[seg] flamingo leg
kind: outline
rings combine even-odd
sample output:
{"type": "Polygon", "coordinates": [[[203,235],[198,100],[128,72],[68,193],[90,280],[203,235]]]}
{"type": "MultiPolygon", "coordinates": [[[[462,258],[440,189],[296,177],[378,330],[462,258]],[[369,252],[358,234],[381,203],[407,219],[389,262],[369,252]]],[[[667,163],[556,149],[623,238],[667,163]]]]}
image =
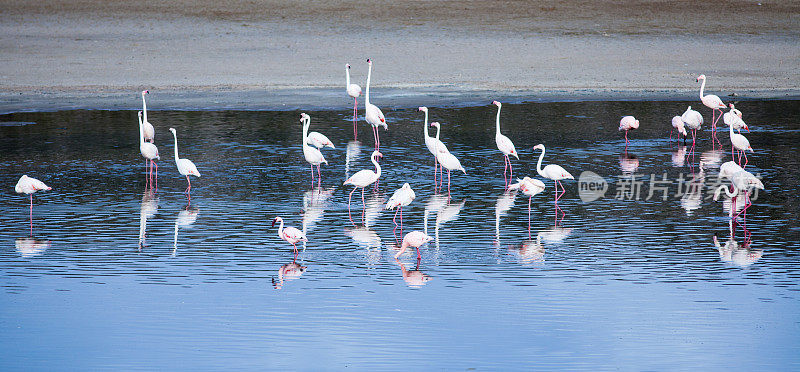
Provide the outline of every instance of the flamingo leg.
{"type": "Polygon", "coordinates": [[[148,174],[147,178],[149,181],[149,186],[151,190],[153,187],[153,181],[152,174],[153,170],[152,166],[153,164],[152,160],[149,160],[148,158],[148,174]]]}
{"type": "Polygon", "coordinates": [[[377,152],[378,148],[378,140],[377,127],[373,126],[372,126],[374,142],[375,149],[377,152]]]}
{"type": "Polygon", "coordinates": [[[671,142],[672,137],[673,129],[670,129],[670,137],[669,138],[671,142]]]}
{"type": "Polygon", "coordinates": [[[352,191],[349,193],[348,206],[348,215],[350,220],[353,225],[354,227],[355,225],[355,224],[352,219],[351,212],[351,205],[352,195],[355,191],[357,188],[358,187],[354,187],[352,191]]]}
{"type": "Polygon", "coordinates": [[[365,203],[364,192],[365,188],[366,187],[362,188],[362,224],[365,224],[365,203]]]}
{"type": "Polygon", "coordinates": [[[417,258],[418,264],[421,259],[421,255],[420,252],[419,247],[416,247],[417,254],[417,258]]]}
{"type": "Polygon", "coordinates": [[[439,190],[441,191],[443,184],[443,180],[444,170],[443,166],[440,165],[439,168],[439,190]]]}
{"type": "Polygon", "coordinates": [[[357,132],[358,134],[357,127],[357,98],[354,98],[354,103],[353,120],[354,140],[357,141],[357,132]]]}
{"type": "Polygon", "coordinates": [[[435,156],[434,157],[434,185],[435,187],[434,192],[436,192],[437,188],[437,180],[438,162],[435,156]]]}
{"type": "Polygon", "coordinates": [[[154,160],[153,163],[155,170],[154,183],[155,181],[155,188],[156,192],[158,188],[158,180],[157,182],[158,176],[158,166],[156,162],[154,160]]]}
{"type": "Polygon", "coordinates": [[[190,195],[191,188],[191,184],[190,179],[188,175],[186,175],[187,183],[188,181],[188,186],[185,192],[187,195],[187,197],[190,204],[191,202],[191,193],[190,195]]]}
{"type": "Polygon", "coordinates": [[[627,150],[629,142],[628,138],[627,136],[628,132],[626,129],[625,134],[625,142],[626,140],[625,152],[627,152],[627,150]]]}
{"type": "MultiPolygon", "coordinates": [[[[320,168],[321,164],[319,164],[317,165],[318,181],[318,188],[321,187],[321,172],[320,168]]],[[[312,173],[313,171],[313,166],[312,168],[312,173]]]]}
{"type": "Polygon", "coordinates": [[[743,168],[747,166],[748,162],[748,157],[747,159],[746,151],[743,150],[742,152],[744,156],[745,160],[745,166],[744,164],[743,168]]]}
{"type": "Polygon", "coordinates": [[[451,196],[450,185],[450,169],[448,169],[448,200],[451,196]]]}
{"type": "Polygon", "coordinates": [[[531,239],[531,203],[532,197],[533,196],[529,197],[528,210],[528,227],[529,239],[531,239]]]}
{"type": "Polygon", "coordinates": [[[32,236],[32,194],[29,195],[30,199],[30,210],[29,214],[30,228],[30,236],[32,236]]]}
{"type": "Polygon", "coordinates": [[[397,225],[396,219],[399,209],[400,208],[396,209],[395,213],[393,217],[393,222],[395,226],[393,231],[396,231],[397,227],[398,223],[397,225]]]}
{"type": "Polygon", "coordinates": [[[506,176],[507,176],[508,162],[508,157],[504,155],[504,174],[503,172],[504,178],[504,186],[507,190],[508,188],[508,180],[506,176]]]}
{"type": "Polygon", "coordinates": [[[403,235],[403,221],[402,210],[402,206],[399,207],[400,213],[400,218],[401,222],[400,223],[401,235],[403,235]]]}
{"type": "Polygon", "coordinates": [[[509,156],[507,155],[505,156],[508,161],[509,172],[509,176],[508,183],[510,187],[510,182],[512,181],[513,177],[513,167],[509,156]]]}

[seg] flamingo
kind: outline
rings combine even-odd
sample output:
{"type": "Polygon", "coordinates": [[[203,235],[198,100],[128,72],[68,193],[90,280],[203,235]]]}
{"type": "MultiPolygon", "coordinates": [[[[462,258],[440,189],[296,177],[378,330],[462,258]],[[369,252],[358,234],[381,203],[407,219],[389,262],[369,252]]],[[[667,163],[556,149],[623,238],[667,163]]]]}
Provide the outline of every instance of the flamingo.
{"type": "Polygon", "coordinates": [[[149,160],[150,164],[150,172],[149,179],[151,190],[153,187],[153,166],[155,169],[155,184],[157,189],[157,172],[158,168],[157,163],[153,160],[160,160],[160,159],[157,147],[153,143],[145,142],[144,137],[142,115],[142,110],[138,114],[139,118],[140,152],[145,159],[149,160]]]}
{"type": "MultiPolygon", "coordinates": [[[[440,140],[441,126],[439,122],[433,122],[429,125],[436,128],[436,137],[432,139],[435,141],[434,151],[437,149],[442,152],[449,152],[449,150],[445,144],[440,140]]],[[[443,180],[443,168],[439,167],[440,176],[439,177],[439,182],[438,187],[441,187],[443,180]]],[[[435,152],[433,152],[435,158],[436,156],[435,152]]],[[[435,192],[436,190],[436,184],[435,186],[435,192]]],[[[435,165],[437,162],[435,160],[435,165]]],[[[436,173],[436,168],[435,171],[436,173]]]]}
{"type": "MultiPolygon", "coordinates": [[[[562,167],[554,164],[550,164],[543,168],[542,167],[542,161],[545,155],[546,150],[544,144],[538,144],[533,149],[534,151],[541,148],[542,152],[537,163],[537,173],[543,177],[554,181],[555,193],[555,205],[556,211],[560,210],[557,203],[560,198],[565,193],[565,189],[560,181],[564,179],[574,179],[574,177],[562,167]],[[562,190],[560,195],[558,189],[560,185],[562,190]]],[[[565,214],[562,210],[562,216],[565,214]]]]}
{"type": "Polygon", "coordinates": [[[401,219],[400,225],[401,231],[401,235],[403,230],[402,225],[403,218],[402,215],[402,208],[409,205],[416,197],[415,193],[408,183],[404,183],[402,187],[394,192],[386,204],[385,209],[390,210],[397,209],[394,216],[393,221],[395,225],[395,231],[397,226],[396,219],[398,211],[399,211],[401,219]]]}
{"type": "Polygon", "coordinates": [[[199,177],[201,176],[195,165],[191,160],[183,158],[179,158],[178,151],[178,147],[176,131],[174,128],[168,128],[173,135],[174,139],[174,153],[176,165],[180,174],[185,176],[189,185],[185,191],[190,204],[191,200],[190,192],[191,188],[190,175],[194,176],[199,177]]]}
{"type": "Polygon", "coordinates": [[[311,166],[311,174],[312,186],[314,177],[313,175],[314,165],[318,166],[317,167],[319,177],[318,182],[318,186],[321,186],[321,174],[320,165],[323,163],[328,164],[321,152],[317,149],[312,147],[307,144],[308,140],[308,131],[310,124],[310,116],[304,113],[301,113],[301,121],[303,124],[302,137],[302,148],[305,159],[311,166]]]}
{"type": "Polygon", "coordinates": [[[722,109],[726,108],[725,104],[722,101],[717,95],[703,95],[704,89],[706,82],[706,76],[702,74],[696,78],[697,83],[698,82],[703,79],[700,89],[700,98],[702,103],[707,107],[712,108],[712,137],[716,140],[716,124],[719,119],[716,115],[717,110],[720,112],[720,118],[722,115],[722,109]]]}
{"type": "Polygon", "coordinates": [[[519,157],[511,140],[500,132],[500,113],[502,105],[499,101],[494,101],[491,103],[498,107],[496,118],[496,133],[495,137],[497,148],[504,154],[504,184],[507,190],[509,188],[510,181],[513,176],[513,168],[512,168],[509,156],[515,156],[519,161],[519,157]],[[506,179],[506,172],[507,168],[510,172],[510,175],[506,179]]]}
{"type": "Polygon", "coordinates": [[[624,116],[620,121],[618,131],[625,131],[625,135],[626,145],[625,149],[627,152],[628,142],[628,136],[627,138],[628,131],[636,129],[639,127],[639,121],[632,116],[624,116]]]}
{"type": "Polygon", "coordinates": [[[145,90],[141,92],[143,103],[143,115],[144,113],[143,125],[144,139],[152,144],[154,141],[154,136],[155,132],[154,127],[151,123],[148,122],[147,117],[147,109],[146,104],[145,95],[149,94],[149,90],[145,90]]]}
{"type": "MultiPolygon", "coordinates": [[[[425,113],[424,128],[424,138],[426,146],[431,154],[434,156],[434,176],[435,188],[437,184],[436,180],[438,168],[438,163],[436,160],[436,153],[437,149],[442,148],[446,150],[446,146],[440,141],[438,135],[440,131],[439,123],[435,123],[437,128],[437,137],[433,137],[429,135],[428,124],[428,108],[423,106],[417,109],[425,113]]],[[[434,123],[431,123],[431,126],[434,126],[434,123]]]]}
{"type": "Polygon", "coordinates": [[[394,257],[396,259],[403,253],[404,253],[409,246],[416,248],[417,254],[417,259],[420,260],[421,256],[419,249],[419,247],[426,243],[430,242],[433,238],[420,231],[417,230],[407,233],[403,239],[400,251],[398,251],[394,257]]]}
{"type": "Polygon", "coordinates": [[[540,193],[544,190],[546,186],[542,181],[528,177],[527,176],[522,179],[518,179],[518,183],[509,186],[509,189],[518,189],[523,192],[523,194],[529,197],[528,210],[528,225],[529,237],[530,239],[531,212],[531,203],[532,197],[540,193]]]}
{"type": "Polygon", "coordinates": [[[354,99],[353,116],[353,120],[354,140],[358,141],[357,140],[357,132],[358,134],[357,125],[357,99],[361,94],[362,90],[359,85],[350,83],[350,65],[346,63],[346,91],[348,95],[354,99]]]}
{"type": "MultiPolygon", "coordinates": [[[[381,168],[377,159],[383,155],[377,150],[371,154],[371,160],[375,167],[376,171],[366,169],[355,173],[342,184],[345,185],[353,185],[354,189],[350,192],[348,202],[348,215],[350,215],[352,194],[358,188],[362,188],[362,205],[366,206],[366,203],[364,199],[364,189],[378,180],[381,174],[381,168]]],[[[363,212],[362,217],[363,219],[363,212]]]]}
{"type": "Polygon", "coordinates": [[[671,140],[673,129],[677,131],[679,135],[683,135],[684,137],[684,144],[685,144],[687,133],[684,123],[681,116],[674,116],[672,119],[672,127],[670,131],[670,140],[671,140]]]}
{"type": "Polygon", "coordinates": [[[273,228],[277,222],[281,222],[278,231],[278,236],[283,240],[287,242],[292,245],[295,253],[295,259],[299,252],[296,247],[296,243],[301,242],[308,242],[308,240],[304,233],[296,228],[292,227],[284,227],[284,223],[282,217],[274,217],[272,224],[273,228]]]}
{"type": "Polygon", "coordinates": [[[365,119],[373,128],[375,143],[375,150],[378,152],[380,145],[379,135],[377,129],[379,126],[383,126],[385,130],[388,130],[388,126],[386,123],[384,115],[378,107],[370,103],[370,84],[372,67],[372,63],[371,59],[366,59],[369,66],[366,88],[365,99],[365,119]]]}
{"type": "Polygon", "coordinates": [[[34,193],[40,190],[51,190],[52,188],[48,186],[41,181],[37,179],[29,177],[26,175],[22,175],[15,186],[16,193],[23,193],[29,195],[30,199],[30,233],[32,237],[32,197],[34,193]]]}
{"type": "Polygon", "coordinates": [[[681,118],[683,121],[686,127],[692,131],[693,138],[692,153],[695,146],[696,140],[696,131],[700,128],[703,123],[703,118],[701,114],[697,111],[693,110],[691,106],[688,106],[686,111],[682,114],[681,118]]]}
{"type": "Polygon", "coordinates": [[[729,129],[730,140],[732,144],[732,159],[734,152],[734,147],[737,151],[737,152],[741,151],[738,162],[741,166],[741,158],[743,153],[745,160],[745,168],[748,162],[747,158],[746,151],[754,152],[750,145],[749,140],[743,135],[732,132],[734,128],[732,124],[729,129]]]}
{"type": "MultiPolygon", "coordinates": [[[[744,170],[739,170],[732,174],[728,173],[726,174],[731,182],[731,190],[729,191],[727,186],[721,185],[715,190],[713,198],[714,202],[718,200],[720,192],[724,190],[727,196],[732,199],[731,214],[731,219],[736,219],[739,215],[743,213],[746,215],[747,208],[752,205],[749,196],[749,191],[754,188],[764,190],[765,188],[763,184],[756,176],[749,172],[744,170]],[[735,205],[736,199],[740,193],[745,193],[745,205],[741,211],[734,216],[732,211],[735,210],[735,205]]],[[[735,169],[734,167],[730,167],[728,171],[735,169]]],[[[722,170],[720,176],[722,178],[722,170]]]]}
{"type": "Polygon", "coordinates": [[[335,149],[335,147],[329,139],[324,135],[318,132],[314,131],[307,134],[306,143],[317,148],[317,149],[321,149],[327,146],[328,147],[335,149]]]}
{"type": "Polygon", "coordinates": [[[448,199],[450,196],[450,186],[451,170],[459,170],[466,174],[465,170],[458,159],[448,151],[445,149],[439,149],[436,154],[436,158],[439,163],[442,167],[448,171],[448,199]]]}
{"type": "Polygon", "coordinates": [[[732,127],[737,130],[737,133],[741,133],[741,130],[744,129],[749,133],[749,128],[745,122],[741,118],[742,114],[740,110],[734,108],[736,107],[732,103],[728,106],[730,107],[730,111],[723,114],[723,122],[727,125],[732,127]]]}

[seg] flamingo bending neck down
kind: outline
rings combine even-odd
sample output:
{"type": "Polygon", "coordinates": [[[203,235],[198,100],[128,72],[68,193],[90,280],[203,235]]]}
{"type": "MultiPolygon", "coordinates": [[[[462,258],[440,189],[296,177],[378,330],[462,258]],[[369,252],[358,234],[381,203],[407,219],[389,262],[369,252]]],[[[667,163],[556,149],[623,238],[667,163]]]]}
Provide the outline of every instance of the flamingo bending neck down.
{"type": "Polygon", "coordinates": [[[562,211],[562,219],[565,214],[558,206],[558,200],[562,197],[565,192],[565,189],[560,181],[564,179],[574,179],[574,177],[562,167],[554,164],[550,164],[542,168],[542,161],[545,155],[546,150],[544,144],[539,144],[534,147],[534,151],[538,149],[542,150],[537,163],[537,173],[543,177],[554,181],[555,195],[556,223],[558,220],[558,211],[562,211]],[[559,195],[559,186],[561,186],[561,192],[559,195]]]}
{"type": "Polygon", "coordinates": [[[342,184],[345,185],[353,185],[354,189],[350,192],[348,202],[348,214],[352,224],[351,209],[351,205],[352,193],[358,188],[362,188],[362,204],[364,208],[362,212],[362,220],[364,220],[365,209],[366,205],[364,197],[364,189],[368,186],[378,181],[381,175],[381,168],[378,162],[378,158],[382,157],[382,154],[378,151],[372,151],[371,160],[375,167],[376,171],[366,169],[355,173],[342,184]]]}
{"type": "Polygon", "coordinates": [[[416,248],[418,262],[421,258],[419,247],[431,241],[432,237],[428,236],[423,232],[418,230],[407,233],[403,239],[400,251],[398,251],[394,257],[396,259],[410,247],[416,248]]]}
{"type": "Polygon", "coordinates": [[[687,137],[687,133],[684,122],[681,117],[682,116],[674,116],[672,119],[672,127],[670,130],[670,139],[671,141],[673,129],[674,130],[678,131],[678,136],[683,135],[684,146],[685,145],[686,137],[687,137]]]}
{"type": "Polygon", "coordinates": [[[155,161],[160,159],[157,147],[153,143],[145,142],[144,137],[143,128],[142,113],[141,110],[138,114],[139,118],[140,152],[145,159],[149,162],[149,175],[146,181],[146,188],[149,179],[149,187],[152,189],[157,189],[157,173],[158,167],[155,161]],[[153,167],[155,170],[155,180],[153,177],[153,167]],[[155,181],[155,187],[154,184],[154,179],[155,181]]]}
{"type": "Polygon", "coordinates": [[[308,131],[310,124],[310,116],[305,113],[301,113],[301,123],[303,123],[302,132],[302,147],[305,160],[311,165],[311,178],[312,186],[313,188],[314,172],[314,166],[317,165],[318,181],[318,187],[321,187],[321,174],[320,165],[323,163],[328,164],[320,150],[308,145],[308,131]]]}
{"type": "Polygon", "coordinates": [[[628,131],[636,129],[639,127],[639,121],[632,116],[624,116],[620,121],[618,131],[625,131],[625,140],[626,142],[625,149],[626,153],[629,142],[627,135],[628,135],[628,131]]]}
{"type": "Polygon", "coordinates": [[[531,236],[531,203],[532,197],[540,193],[544,190],[546,186],[542,181],[525,176],[522,180],[518,179],[518,183],[509,186],[509,190],[519,190],[523,192],[523,194],[529,197],[528,210],[528,224],[529,240],[531,236]]]}
{"type": "Polygon", "coordinates": [[[298,229],[293,227],[284,227],[284,223],[282,217],[274,217],[272,224],[273,228],[277,222],[281,222],[278,231],[278,236],[283,240],[289,243],[293,246],[294,253],[296,258],[299,252],[296,247],[296,243],[301,242],[308,242],[306,235],[298,229]]]}
{"type": "Polygon", "coordinates": [[[496,118],[496,133],[495,137],[497,148],[504,154],[504,185],[507,190],[513,176],[513,170],[509,156],[515,156],[519,161],[519,157],[515,149],[513,142],[506,136],[501,134],[500,129],[500,113],[502,105],[499,101],[495,101],[491,102],[498,107],[496,118]],[[510,173],[506,179],[507,169],[510,173]]]}
{"type": "Polygon", "coordinates": [[[699,94],[702,103],[707,107],[712,108],[712,139],[718,141],[716,138],[716,128],[717,122],[722,115],[723,114],[722,109],[726,108],[726,107],[720,98],[716,95],[704,95],[704,88],[706,84],[706,77],[703,73],[695,79],[698,83],[701,79],[702,81],[699,94]],[[719,111],[719,117],[717,117],[717,111],[719,111]]]}
{"type": "Polygon", "coordinates": [[[740,110],[736,109],[733,103],[729,104],[730,111],[723,114],[723,122],[727,125],[732,127],[737,130],[737,133],[741,134],[741,130],[744,129],[749,133],[749,128],[746,123],[742,119],[742,114],[740,110]]]}
{"type": "Polygon", "coordinates": [[[748,162],[746,151],[754,152],[750,145],[749,140],[743,135],[732,132],[734,128],[731,124],[729,127],[729,134],[732,147],[731,156],[734,157],[734,148],[737,152],[739,154],[738,163],[741,167],[741,160],[743,154],[746,161],[743,167],[745,168],[748,162]]]}
{"type": "Polygon", "coordinates": [[[375,150],[379,152],[380,144],[379,134],[377,129],[380,125],[386,130],[388,130],[388,126],[386,123],[384,115],[381,110],[370,102],[370,83],[371,79],[372,63],[371,59],[366,59],[369,66],[365,96],[365,119],[373,128],[375,144],[375,150]]]}
{"type": "Polygon", "coordinates": [[[145,90],[141,92],[143,104],[143,125],[144,139],[150,143],[154,143],[154,133],[155,135],[154,126],[148,122],[147,117],[147,111],[145,95],[149,94],[149,90],[145,90]]]}
{"type": "Polygon", "coordinates": [[[350,79],[350,65],[346,63],[346,91],[348,95],[354,99],[353,114],[353,120],[354,140],[358,141],[357,140],[357,132],[358,134],[357,125],[357,99],[361,94],[362,90],[360,86],[356,84],[351,84],[350,79]]]}
{"type": "Polygon", "coordinates": [[[201,176],[196,166],[191,160],[183,158],[179,158],[178,151],[178,145],[176,131],[174,128],[168,128],[173,135],[174,139],[174,153],[176,165],[178,169],[180,174],[185,176],[187,180],[188,186],[185,192],[187,196],[189,203],[191,202],[191,184],[189,176],[191,175],[193,176],[200,177],[201,176]]]}
{"type": "Polygon", "coordinates": [[[40,190],[51,190],[52,188],[48,186],[41,181],[37,179],[29,177],[26,175],[22,175],[15,186],[15,193],[23,193],[29,195],[30,199],[30,234],[32,237],[32,197],[34,193],[40,190]]]}
{"type": "Polygon", "coordinates": [[[385,208],[388,210],[396,209],[393,219],[396,231],[397,225],[396,218],[399,211],[400,214],[400,222],[401,236],[403,231],[403,223],[402,208],[411,204],[411,203],[416,197],[415,193],[409,183],[404,183],[400,189],[396,190],[386,204],[385,208]]]}

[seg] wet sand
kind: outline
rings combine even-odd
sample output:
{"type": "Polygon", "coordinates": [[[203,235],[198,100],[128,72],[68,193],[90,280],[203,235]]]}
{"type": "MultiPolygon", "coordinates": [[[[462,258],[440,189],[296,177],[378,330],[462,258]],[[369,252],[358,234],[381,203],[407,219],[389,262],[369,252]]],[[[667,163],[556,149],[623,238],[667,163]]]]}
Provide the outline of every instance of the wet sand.
{"type": "Polygon", "coordinates": [[[126,108],[138,98],[137,90],[151,89],[153,108],[207,108],[272,109],[302,107],[337,107],[349,101],[343,92],[344,64],[351,63],[354,81],[364,86],[367,71],[366,58],[374,58],[373,100],[383,106],[418,105],[423,98],[431,105],[460,105],[503,97],[516,100],[618,98],[688,98],[697,94],[696,74],[705,73],[709,78],[707,91],[723,96],[731,94],[752,97],[797,97],[800,78],[800,1],[765,3],[739,1],[710,3],[645,1],[589,2],[576,1],[520,2],[453,1],[447,2],[332,1],[309,3],[294,1],[178,1],[163,5],[139,1],[53,1],[43,4],[2,0],[0,24],[0,112],[76,108],[126,108]]]}

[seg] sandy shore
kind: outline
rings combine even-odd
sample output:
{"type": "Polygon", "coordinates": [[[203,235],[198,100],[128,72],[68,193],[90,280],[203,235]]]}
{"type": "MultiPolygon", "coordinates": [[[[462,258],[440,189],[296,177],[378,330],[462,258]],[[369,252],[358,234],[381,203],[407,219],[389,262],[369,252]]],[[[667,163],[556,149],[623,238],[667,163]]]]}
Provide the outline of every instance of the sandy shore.
{"type": "Polygon", "coordinates": [[[333,1],[307,3],[296,1],[177,1],[162,5],[139,1],[50,1],[45,3],[0,0],[0,89],[0,112],[73,108],[130,108],[137,98],[136,90],[151,89],[153,108],[212,108],[271,109],[305,107],[337,107],[348,102],[342,91],[345,63],[351,63],[354,80],[364,85],[368,57],[375,61],[373,77],[374,101],[382,106],[457,105],[503,97],[519,100],[617,98],[691,98],[699,88],[693,77],[702,72],[709,76],[708,90],[721,96],[732,94],[757,97],[797,97],[800,71],[800,1],[784,1],[777,4],[739,1],[707,3],[650,1],[587,2],[577,1],[522,2],[451,1],[447,2],[333,1]]]}

